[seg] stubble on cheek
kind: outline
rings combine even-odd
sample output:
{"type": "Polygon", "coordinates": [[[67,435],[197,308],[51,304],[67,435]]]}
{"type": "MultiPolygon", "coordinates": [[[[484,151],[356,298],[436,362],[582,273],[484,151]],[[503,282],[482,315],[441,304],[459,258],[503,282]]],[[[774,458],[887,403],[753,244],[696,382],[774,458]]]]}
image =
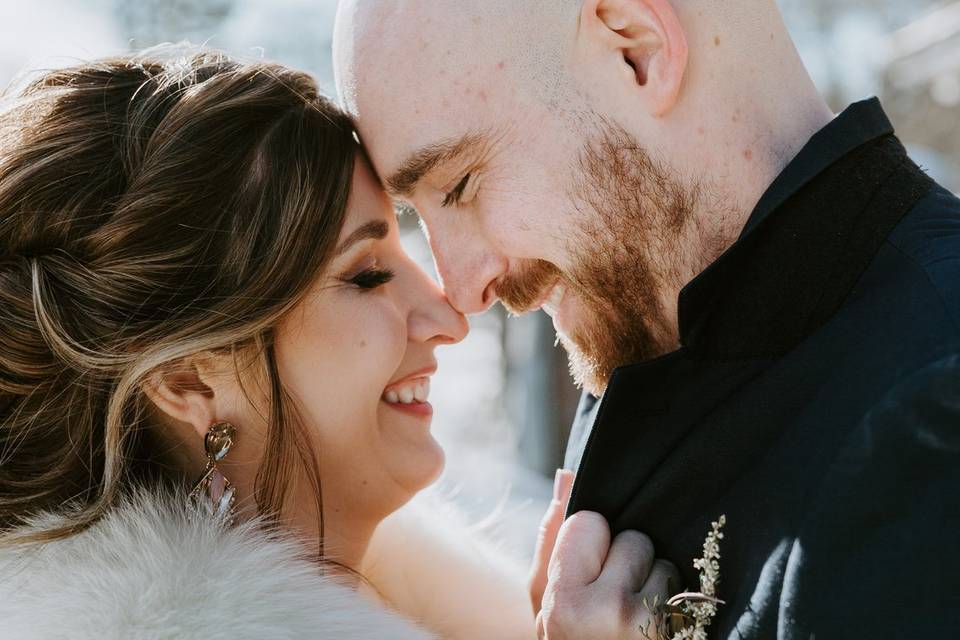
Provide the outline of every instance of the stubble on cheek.
{"type": "Polygon", "coordinates": [[[595,395],[602,395],[616,367],[650,360],[677,348],[676,319],[668,317],[661,300],[683,286],[681,243],[695,221],[692,213],[698,191],[686,188],[666,166],[654,161],[628,133],[613,126],[603,125],[598,135],[584,146],[571,197],[589,217],[581,221],[579,237],[570,246],[576,260],[569,278],[583,303],[584,314],[569,337],[560,336],[570,356],[571,372],[576,382],[595,395]]]}

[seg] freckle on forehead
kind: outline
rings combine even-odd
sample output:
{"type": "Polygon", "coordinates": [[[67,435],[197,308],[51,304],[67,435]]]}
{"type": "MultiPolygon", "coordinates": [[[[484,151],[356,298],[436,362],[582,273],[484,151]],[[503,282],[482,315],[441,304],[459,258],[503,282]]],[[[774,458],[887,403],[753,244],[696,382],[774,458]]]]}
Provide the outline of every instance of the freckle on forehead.
{"type": "Polygon", "coordinates": [[[500,61],[499,63],[498,61],[497,67],[499,70],[503,70],[505,67],[505,63],[504,61],[500,61]]]}

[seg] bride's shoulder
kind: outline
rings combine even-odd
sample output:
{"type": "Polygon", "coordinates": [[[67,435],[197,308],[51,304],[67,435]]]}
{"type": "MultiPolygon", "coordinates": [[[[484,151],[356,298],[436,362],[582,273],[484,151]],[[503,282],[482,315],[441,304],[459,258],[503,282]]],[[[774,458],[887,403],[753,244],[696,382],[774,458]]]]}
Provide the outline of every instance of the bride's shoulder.
{"type": "Polygon", "coordinates": [[[493,637],[505,639],[534,637],[534,622],[526,587],[526,569],[523,563],[467,519],[457,508],[429,490],[384,520],[374,534],[362,571],[392,607],[445,637],[467,640],[493,637]]]}
{"type": "MultiPolygon", "coordinates": [[[[94,526],[67,539],[0,550],[0,619],[4,620],[5,633],[24,639],[56,637],[89,638],[114,637],[218,637],[226,633],[239,638],[287,637],[308,638],[375,637],[421,640],[432,636],[322,573],[316,565],[305,559],[301,548],[292,540],[268,534],[250,524],[230,528],[200,517],[177,496],[143,491],[125,500],[94,526]]],[[[44,528],[58,514],[50,513],[37,515],[26,527],[44,528]]]]}

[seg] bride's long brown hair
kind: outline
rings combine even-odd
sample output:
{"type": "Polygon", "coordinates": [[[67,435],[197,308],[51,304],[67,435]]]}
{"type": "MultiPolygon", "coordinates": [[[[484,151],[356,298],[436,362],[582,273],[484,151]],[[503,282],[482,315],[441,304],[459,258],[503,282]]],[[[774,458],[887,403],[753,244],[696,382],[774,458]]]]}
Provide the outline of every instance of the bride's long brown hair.
{"type": "Polygon", "coordinates": [[[255,500],[261,514],[279,515],[296,474],[305,471],[323,512],[316,456],[278,376],[273,347],[273,327],[302,297],[331,256],[344,219],[357,145],[349,118],[321,94],[311,76],[269,63],[240,64],[215,51],[178,48],[104,60],[42,74],[20,90],[4,96],[0,112],[0,544],[59,539],[92,525],[137,481],[170,479],[157,455],[142,385],[147,375],[186,356],[212,350],[232,350],[238,363],[253,361],[261,371],[269,406],[267,443],[256,480],[255,500]],[[34,513],[60,509],[71,502],[70,517],[44,530],[14,539],[16,528],[34,513]]]}

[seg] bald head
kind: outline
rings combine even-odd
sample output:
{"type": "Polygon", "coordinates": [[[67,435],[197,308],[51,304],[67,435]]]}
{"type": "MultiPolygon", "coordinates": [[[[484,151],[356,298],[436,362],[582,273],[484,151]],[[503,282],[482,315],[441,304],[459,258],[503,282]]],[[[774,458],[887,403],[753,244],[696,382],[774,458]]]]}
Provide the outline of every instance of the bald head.
{"type": "Polygon", "coordinates": [[[435,83],[467,87],[472,76],[489,70],[490,64],[503,75],[510,75],[529,88],[555,92],[563,77],[560,61],[574,34],[579,6],[577,0],[525,0],[517,1],[495,0],[473,3],[413,0],[342,0],[339,5],[334,40],[335,65],[338,91],[345,106],[358,115],[362,104],[361,91],[407,100],[435,83]],[[404,88],[401,93],[391,93],[397,87],[404,88]]]}
{"type": "MultiPolygon", "coordinates": [[[[511,109],[558,108],[568,116],[590,111],[644,136],[668,155],[676,155],[677,143],[666,134],[659,143],[650,136],[661,136],[665,124],[676,124],[680,131],[696,120],[700,126],[722,124],[713,115],[719,105],[737,108],[774,107],[775,92],[792,94],[786,102],[797,104],[791,74],[807,81],[773,0],[486,0],[467,4],[458,0],[340,0],[334,38],[334,58],[337,84],[342,103],[357,118],[368,145],[374,148],[385,121],[399,129],[428,122],[435,133],[441,133],[446,117],[477,128],[498,113],[513,124],[520,124],[511,109]]],[[[768,114],[751,114],[753,123],[764,124],[768,114]]],[[[689,146],[685,144],[677,164],[686,164],[689,146]]]]}

